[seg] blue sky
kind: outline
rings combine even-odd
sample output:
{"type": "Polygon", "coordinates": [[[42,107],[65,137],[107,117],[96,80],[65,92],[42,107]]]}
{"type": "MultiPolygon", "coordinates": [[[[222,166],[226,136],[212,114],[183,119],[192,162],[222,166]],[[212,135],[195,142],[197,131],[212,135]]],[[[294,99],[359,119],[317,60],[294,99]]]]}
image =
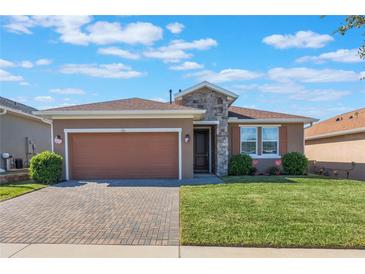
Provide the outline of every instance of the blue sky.
{"type": "Polygon", "coordinates": [[[41,109],[67,105],[134,97],[162,100],[168,100],[168,91],[187,88],[203,80],[207,80],[241,95],[234,105],[311,116],[323,119],[336,114],[365,106],[365,82],[358,79],[365,74],[364,62],[356,56],[357,49],[362,42],[361,30],[356,30],[342,36],[332,33],[345,17],[328,16],[322,19],[318,16],[132,16],[24,17],[1,17],[0,56],[0,95],[41,109]]]}

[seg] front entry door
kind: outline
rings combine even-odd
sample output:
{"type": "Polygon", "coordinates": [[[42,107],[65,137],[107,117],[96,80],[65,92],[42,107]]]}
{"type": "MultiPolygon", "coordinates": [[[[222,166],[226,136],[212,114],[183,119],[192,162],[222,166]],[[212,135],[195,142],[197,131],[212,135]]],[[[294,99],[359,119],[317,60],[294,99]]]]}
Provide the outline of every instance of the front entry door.
{"type": "Polygon", "coordinates": [[[209,130],[207,129],[195,129],[194,132],[194,172],[209,172],[209,130]]]}

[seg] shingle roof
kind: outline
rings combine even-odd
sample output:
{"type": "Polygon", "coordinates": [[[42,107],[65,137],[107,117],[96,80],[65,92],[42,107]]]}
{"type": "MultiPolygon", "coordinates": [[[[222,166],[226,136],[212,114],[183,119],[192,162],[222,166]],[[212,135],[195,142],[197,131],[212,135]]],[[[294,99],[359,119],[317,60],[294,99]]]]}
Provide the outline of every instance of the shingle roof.
{"type": "Polygon", "coordinates": [[[282,119],[291,118],[298,118],[311,119],[313,118],[302,116],[294,115],[282,113],[267,111],[260,110],[248,108],[239,107],[235,106],[231,106],[230,108],[229,106],[229,117],[235,117],[239,119],[263,119],[284,118],[282,119]]]}
{"type": "Polygon", "coordinates": [[[312,126],[305,129],[305,137],[309,137],[314,136],[342,131],[365,127],[365,107],[360,109],[354,110],[350,112],[344,113],[333,117],[327,120],[317,123],[312,126]]]}
{"type": "Polygon", "coordinates": [[[0,106],[5,106],[5,107],[19,111],[21,111],[28,114],[32,114],[32,111],[34,111],[38,110],[34,108],[6,98],[0,96],[0,106]]]}
{"type": "Polygon", "coordinates": [[[139,98],[130,98],[124,99],[110,101],[93,103],[63,107],[48,109],[43,111],[50,111],[48,110],[57,111],[88,111],[109,110],[111,111],[116,110],[193,110],[194,108],[187,107],[175,104],[164,103],[156,101],[143,99],[139,98]]]}

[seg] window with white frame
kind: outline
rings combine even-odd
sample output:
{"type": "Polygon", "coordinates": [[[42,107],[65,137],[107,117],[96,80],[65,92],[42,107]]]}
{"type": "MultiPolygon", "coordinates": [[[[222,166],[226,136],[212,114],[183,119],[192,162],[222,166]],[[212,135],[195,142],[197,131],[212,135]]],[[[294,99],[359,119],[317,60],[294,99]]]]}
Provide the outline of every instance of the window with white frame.
{"type": "Polygon", "coordinates": [[[257,128],[255,127],[241,127],[240,130],[240,142],[241,144],[240,149],[241,153],[252,155],[258,154],[257,153],[257,128]]]}
{"type": "Polygon", "coordinates": [[[278,127],[262,127],[262,154],[265,155],[278,155],[279,153],[279,131],[278,127]]]}

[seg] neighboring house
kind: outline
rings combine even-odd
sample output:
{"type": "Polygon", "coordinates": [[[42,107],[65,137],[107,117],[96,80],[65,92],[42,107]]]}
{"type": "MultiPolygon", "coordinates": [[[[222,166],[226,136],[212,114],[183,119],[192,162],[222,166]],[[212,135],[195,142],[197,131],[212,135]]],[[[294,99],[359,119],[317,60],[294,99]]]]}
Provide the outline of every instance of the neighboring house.
{"type": "Polygon", "coordinates": [[[331,175],[336,175],[342,177],[347,177],[347,171],[349,171],[349,178],[360,179],[365,179],[365,108],[356,110],[336,116],[305,129],[305,153],[310,160],[315,161],[314,165],[317,170],[322,168],[331,175]]]}
{"type": "Polygon", "coordinates": [[[227,175],[230,155],[246,153],[258,160],[257,168],[263,172],[285,153],[292,151],[304,152],[304,124],[311,123],[316,119],[306,117],[230,106],[237,99],[238,95],[208,82],[203,82],[174,95],[176,101],[170,104],[136,98],[57,108],[37,112],[37,114],[53,120],[54,151],[61,154],[65,158],[64,177],[68,179],[125,178],[191,178],[195,172],[215,173],[220,176],[227,175]]]}
{"type": "Polygon", "coordinates": [[[0,96],[0,169],[5,169],[4,161],[1,157],[1,153],[9,153],[13,156],[12,160],[17,159],[22,159],[24,166],[27,166],[31,157],[36,153],[51,149],[51,121],[32,114],[36,109],[0,96]]]}

